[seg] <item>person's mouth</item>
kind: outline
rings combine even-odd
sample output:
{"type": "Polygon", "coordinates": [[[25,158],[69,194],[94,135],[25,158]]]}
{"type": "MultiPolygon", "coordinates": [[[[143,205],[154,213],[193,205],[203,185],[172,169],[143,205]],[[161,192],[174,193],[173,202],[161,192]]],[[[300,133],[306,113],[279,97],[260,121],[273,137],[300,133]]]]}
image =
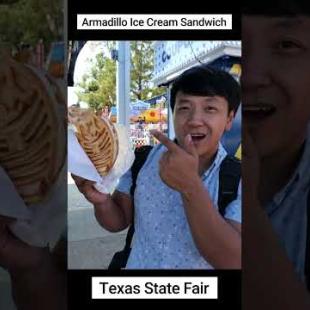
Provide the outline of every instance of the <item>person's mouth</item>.
{"type": "Polygon", "coordinates": [[[190,134],[193,142],[196,143],[201,141],[206,138],[207,135],[202,133],[192,133],[190,134]]]}
{"type": "Polygon", "coordinates": [[[256,103],[254,104],[243,104],[242,107],[242,116],[247,120],[263,120],[271,116],[276,112],[276,108],[273,104],[267,103],[256,103]]]}

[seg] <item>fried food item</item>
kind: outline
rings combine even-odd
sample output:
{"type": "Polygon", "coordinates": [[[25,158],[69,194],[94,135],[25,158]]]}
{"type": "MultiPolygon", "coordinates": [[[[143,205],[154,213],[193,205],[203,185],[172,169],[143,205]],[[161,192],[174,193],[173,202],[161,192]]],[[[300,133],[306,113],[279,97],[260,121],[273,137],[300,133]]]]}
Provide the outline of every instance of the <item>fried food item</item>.
{"type": "Polygon", "coordinates": [[[118,140],[117,133],[113,124],[108,119],[100,118],[93,111],[86,109],[81,109],[78,107],[71,106],[69,109],[69,122],[75,126],[77,139],[84,150],[94,165],[101,176],[105,176],[109,173],[115,162],[118,154],[118,140]]]}
{"type": "Polygon", "coordinates": [[[58,178],[60,171],[65,161],[65,154],[66,148],[64,144],[64,125],[58,114],[57,104],[49,94],[48,90],[40,77],[36,75],[34,71],[24,64],[18,63],[0,51],[0,55],[3,56],[0,69],[0,165],[6,172],[14,184],[18,192],[27,205],[43,201],[46,197],[49,191],[58,178]]]}

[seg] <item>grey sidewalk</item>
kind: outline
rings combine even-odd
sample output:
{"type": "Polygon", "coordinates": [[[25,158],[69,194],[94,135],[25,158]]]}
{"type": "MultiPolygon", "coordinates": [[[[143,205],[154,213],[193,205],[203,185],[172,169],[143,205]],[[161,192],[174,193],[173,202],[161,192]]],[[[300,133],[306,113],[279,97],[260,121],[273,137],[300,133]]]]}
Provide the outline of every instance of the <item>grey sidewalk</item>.
{"type": "Polygon", "coordinates": [[[16,308],[12,300],[11,296],[10,279],[8,274],[5,270],[0,267],[0,309],[7,310],[16,310],[16,308]]]}
{"type": "Polygon", "coordinates": [[[68,184],[68,266],[69,269],[106,269],[114,253],[122,249],[125,243],[126,231],[115,233],[111,233],[102,228],[97,222],[94,215],[93,207],[78,191],[75,185],[71,183],[72,184],[68,184]]]}

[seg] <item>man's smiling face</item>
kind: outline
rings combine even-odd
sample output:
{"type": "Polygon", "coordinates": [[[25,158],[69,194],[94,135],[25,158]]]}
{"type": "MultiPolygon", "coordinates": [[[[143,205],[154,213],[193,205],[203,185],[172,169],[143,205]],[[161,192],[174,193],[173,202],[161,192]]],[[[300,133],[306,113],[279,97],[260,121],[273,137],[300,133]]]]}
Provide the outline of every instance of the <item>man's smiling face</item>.
{"type": "Polygon", "coordinates": [[[241,79],[243,108],[243,122],[248,128],[257,146],[260,155],[264,157],[274,154],[278,154],[303,142],[305,137],[307,124],[310,118],[310,89],[309,85],[310,77],[310,18],[300,16],[288,17],[243,16],[242,42],[243,46],[243,71],[241,79]]]}
{"type": "Polygon", "coordinates": [[[174,111],[174,126],[177,140],[182,147],[184,146],[184,140],[186,135],[190,134],[197,150],[199,156],[212,157],[217,150],[219,142],[225,130],[229,130],[231,127],[234,114],[232,110],[229,114],[228,111],[228,102],[224,97],[218,96],[197,96],[185,94],[182,92],[178,92],[176,96],[174,111]]]}

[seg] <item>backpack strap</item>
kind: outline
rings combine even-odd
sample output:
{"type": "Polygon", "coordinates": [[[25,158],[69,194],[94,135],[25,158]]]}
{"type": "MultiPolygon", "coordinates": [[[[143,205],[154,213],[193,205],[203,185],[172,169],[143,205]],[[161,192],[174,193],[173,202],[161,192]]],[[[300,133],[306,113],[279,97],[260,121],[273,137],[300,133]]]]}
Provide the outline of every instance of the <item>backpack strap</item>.
{"type": "Polygon", "coordinates": [[[306,284],[309,291],[310,291],[310,189],[308,193],[307,206],[307,235],[306,248],[305,267],[305,274],[306,284]]]}
{"type": "Polygon", "coordinates": [[[145,145],[135,149],[135,159],[133,164],[131,168],[132,178],[132,185],[130,191],[131,196],[133,197],[135,192],[137,177],[138,175],[140,170],[144,164],[149,154],[153,147],[149,145],[145,145]]]}
{"type": "Polygon", "coordinates": [[[224,217],[226,206],[231,202],[237,198],[238,187],[241,175],[241,162],[235,156],[227,155],[222,162],[220,167],[219,178],[219,186],[218,201],[219,213],[224,217]]]}
{"type": "MultiPolygon", "coordinates": [[[[136,186],[137,179],[139,172],[144,164],[149,154],[153,147],[149,145],[145,145],[135,149],[135,159],[133,164],[131,168],[132,178],[132,185],[130,189],[130,193],[132,198],[133,201],[134,199],[134,194],[136,186]]],[[[125,251],[129,253],[133,236],[134,232],[134,217],[131,225],[128,230],[124,250],[125,251]]]]}

